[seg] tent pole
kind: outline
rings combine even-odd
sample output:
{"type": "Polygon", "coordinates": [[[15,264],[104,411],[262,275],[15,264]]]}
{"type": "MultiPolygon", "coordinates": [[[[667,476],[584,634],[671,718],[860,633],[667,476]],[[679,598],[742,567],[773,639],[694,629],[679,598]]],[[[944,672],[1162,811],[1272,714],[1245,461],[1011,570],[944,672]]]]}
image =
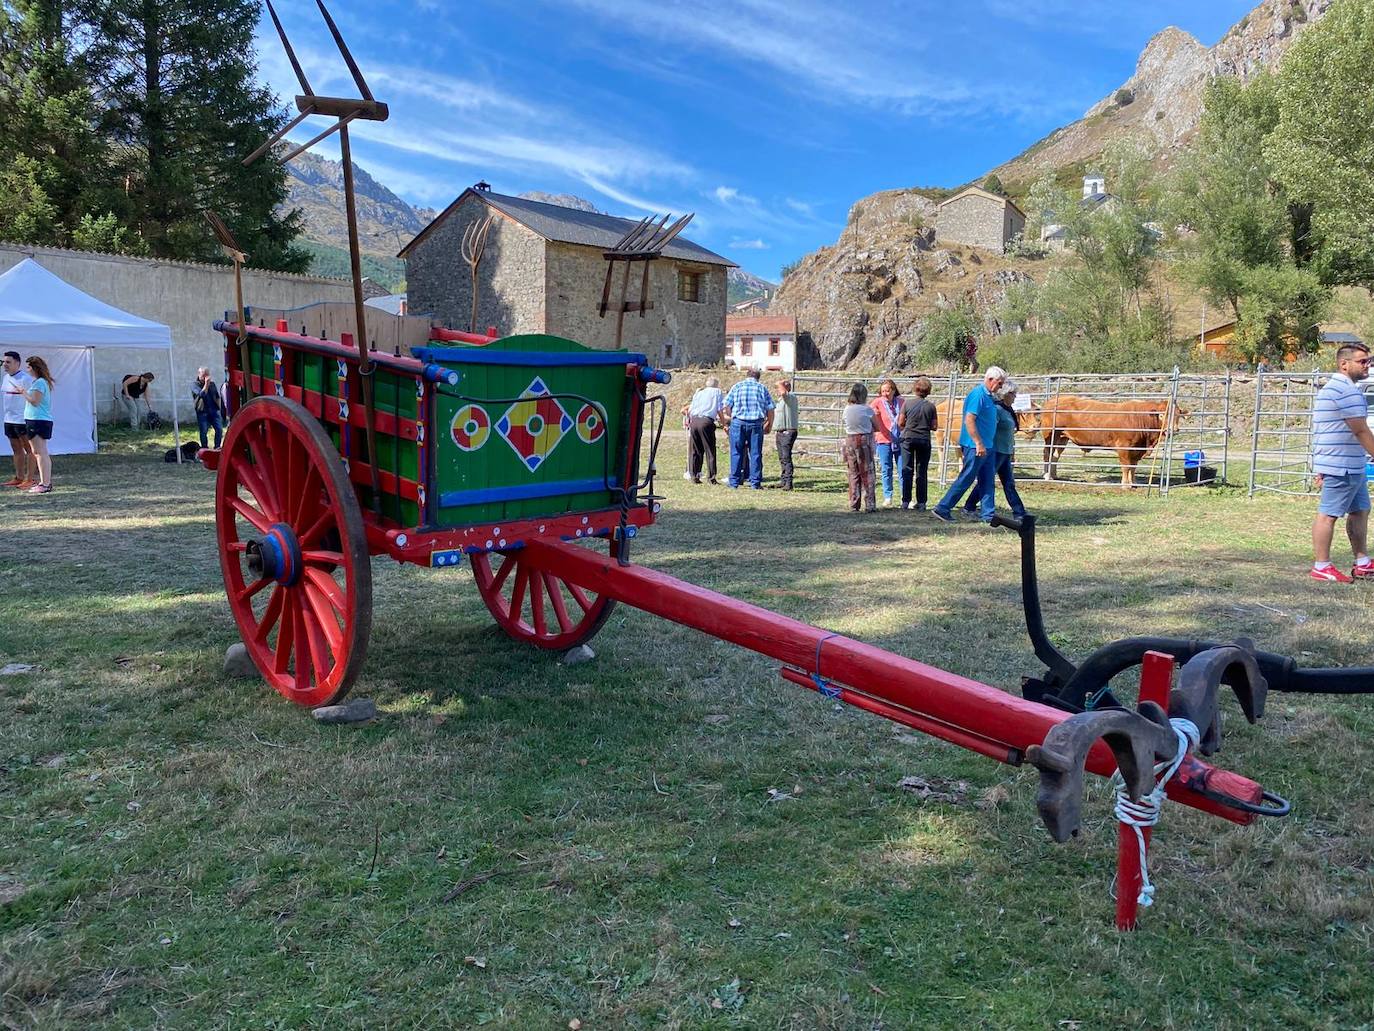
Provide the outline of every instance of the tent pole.
{"type": "Polygon", "coordinates": [[[174,433],[174,445],[177,463],[182,465],[182,458],[177,407],[178,394],[176,385],[177,381],[174,363],[174,344],[168,349],[169,369],[169,374],[171,381],[171,411],[174,433]]]}
{"type": "Polygon", "coordinates": [[[98,454],[99,443],[98,420],[98,398],[95,377],[95,356],[93,347],[87,347],[87,351],[90,359],[90,376],[92,403],[93,435],[98,454]]]}

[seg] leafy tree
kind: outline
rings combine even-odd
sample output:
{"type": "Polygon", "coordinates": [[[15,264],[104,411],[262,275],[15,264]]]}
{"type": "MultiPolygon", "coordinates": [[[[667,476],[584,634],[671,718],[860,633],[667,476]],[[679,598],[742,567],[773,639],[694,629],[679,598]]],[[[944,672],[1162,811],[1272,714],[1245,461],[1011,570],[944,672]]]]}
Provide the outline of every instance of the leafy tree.
{"type": "Polygon", "coordinates": [[[57,0],[0,0],[0,184],[0,237],[26,243],[64,245],[84,213],[92,209],[116,210],[120,203],[116,177],[111,172],[108,145],[98,131],[99,112],[90,87],[84,55],[72,43],[78,27],[67,5],[57,0]]]}
{"type": "Polygon", "coordinates": [[[991,173],[984,180],[981,188],[986,191],[1001,196],[1005,196],[1006,192],[1002,182],[997,174],[991,173]]]}
{"type": "Polygon", "coordinates": [[[1262,359],[1277,362],[1294,350],[1314,350],[1317,346],[1316,322],[1330,293],[1313,270],[1299,267],[1295,214],[1301,211],[1274,180],[1274,169],[1266,155],[1266,144],[1278,122],[1278,89],[1274,78],[1263,74],[1244,86],[1233,79],[1218,79],[1209,84],[1197,142],[1178,169],[1170,189],[1169,220],[1193,230],[1179,241],[1180,270],[1213,304],[1229,310],[1238,324],[1232,348],[1250,361],[1262,359]]]}
{"type": "Polygon", "coordinates": [[[977,336],[978,324],[972,312],[962,304],[935,311],[926,321],[923,338],[917,353],[918,360],[924,366],[943,364],[962,366],[965,362],[968,343],[977,336]]]}
{"type": "Polygon", "coordinates": [[[106,128],[117,143],[135,224],[154,255],[212,261],[223,260],[200,211],[209,206],[222,216],[255,266],[301,272],[310,256],[292,245],[301,228],[300,212],[276,213],[286,196],[285,170],[268,158],[245,168],[241,161],[285,121],[273,95],[255,81],[256,67],[251,57],[258,10],[255,0],[85,0],[87,55],[107,109],[106,128]]]}
{"type": "Polygon", "coordinates": [[[1312,266],[1327,284],[1374,286],[1374,90],[1370,89],[1370,67],[1374,60],[1374,0],[1336,0],[1322,20],[1306,31],[1287,54],[1278,74],[1277,119],[1266,148],[1277,181],[1298,208],[1298,226],[1311,235],[1303,241],[1311,248],[1312,266]]]}

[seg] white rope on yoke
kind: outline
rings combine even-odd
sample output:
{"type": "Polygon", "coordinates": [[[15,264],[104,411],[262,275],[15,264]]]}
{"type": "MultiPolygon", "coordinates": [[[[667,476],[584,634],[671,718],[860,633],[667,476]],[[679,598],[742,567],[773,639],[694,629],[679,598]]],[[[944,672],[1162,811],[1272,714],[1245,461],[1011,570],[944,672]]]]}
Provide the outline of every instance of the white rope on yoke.
{"type": "Polygon", "coordinates": [[[1200,731],[1193,722],[1184,718],[1170,718],[1170,725],[1177,737],[1178,749],[1173,759],[1158,763],[1154,767],[1156,782],[1154,789],[1138,801],[1132,800],[1119,770],[1112,776],[1112,783],[1116,789],[1115,815],[1119,822],[1131,828],[1135,835],[1139,852],[1141,887],[1137,899],[1139,906],[1148,907],[1153,903],[1155,888],[1147,873],[1147,850],[1142,828],[1153,827],[1157,824],[1166,794],[1166,786],[1181,766],[1190,749],[1196,748],[1200,740],[1200,731]]]}

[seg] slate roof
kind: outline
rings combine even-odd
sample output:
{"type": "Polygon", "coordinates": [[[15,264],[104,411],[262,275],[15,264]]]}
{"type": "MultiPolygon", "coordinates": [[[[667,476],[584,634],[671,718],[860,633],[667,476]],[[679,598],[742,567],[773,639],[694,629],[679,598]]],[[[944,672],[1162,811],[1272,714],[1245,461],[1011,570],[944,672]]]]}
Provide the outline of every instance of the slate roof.
{"type": "MultiPolygon", "coordinates": [[[[609,251],[638,221],[596,212],[589,212],[538,201],[469,188],[442,212],[398,253],[403,257],[441,223],[469,196],[473,196],[549,241],[589,246],[609,251]]],[[[664,256],[728,267],[737,267],[735,263],[679,235],[663,251],[664,256]]]]}
{"type": "Polygon", "coordinates": [[[1325,331],[1320,334],[1321,341],[1325,343],[1356,344],[1363,343],[1362,339],[1355,333],[1347,332],[1325,331]]]}
{"type": "Polygon", "coordinates": [[[395,294],[389,294],[368,299],[364,303],[368,306],[382,310],[394,315],[401,315],[401,305],[407,300],[407,294],[403,292],[395,294]]]}
{"type": "Polygon", "coordinates": [[[1079,203],[1080,208],[1087,210],[1099,208],[1106,204],[1109,200],[1117,200],[1114,194],[1104,192],[1095,194],[1082,198],[1079,203]]]}

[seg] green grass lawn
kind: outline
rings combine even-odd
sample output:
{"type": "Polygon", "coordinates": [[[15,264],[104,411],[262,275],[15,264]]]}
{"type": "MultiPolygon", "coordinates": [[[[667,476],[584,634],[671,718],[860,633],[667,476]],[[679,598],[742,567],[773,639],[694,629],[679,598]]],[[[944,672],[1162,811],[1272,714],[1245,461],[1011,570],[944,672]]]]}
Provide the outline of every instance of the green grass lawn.
{"type": "MultiPolygon", "coordinates": [[[[0,678],[0,1021],[9,1027],[376,1027],[651,1028],[678,1027],[1356,1027],[1374,1024],[1371,960],[1374,700],[1271,698],[1265,721],[1249,728],[1231,703],[1220,762],[1293,799],[1294,816],[1243,829],[1177,806],[1166,807],[1152,861],[1160,896],[1137,934],[1115,933],[1109,895],[1116,841],[1105,783],[1094,783],[1081,838],[1054,846],[1034,813],[1035,771],[1001,766],[790,686],[761,658],[621,606],[595,641],[596,662],[570,667],[504,639],[482,606],[467,571],[429,571],[376,561],[374,638],[356,693],[374,698],[384,715],[367,728],[322,727],[259,683],[224,679],[221,656],[235,638],[213,545],[212,475],[161,463],[161,448],[123,434],[96,456],[58,459],[51,496],[0,494],[0,662],[35,663],[37,672],[0,678]],[[923,800],[897,786],[906,775],[937,782],[954,800],[923,800]]],[[[1016,537],[896,511],[848,514],[841,480],[808,472],[792,494],[691,486],[680,479],[680,442],[665,444],[662,522],[640,536],[636,559],[677,576],[1012,691],[1038,669],[1021,625],[1016,537]]],[[[1370,662],[1370,588],[1308,582],[1310,502],[1223,489],[1156,495],[1030,487],[1026,500],[1042,517],[1040,560],[1048,626],[1071,657],[1130,633],[1250,637],[1309,665],[1370,662]]]]}

